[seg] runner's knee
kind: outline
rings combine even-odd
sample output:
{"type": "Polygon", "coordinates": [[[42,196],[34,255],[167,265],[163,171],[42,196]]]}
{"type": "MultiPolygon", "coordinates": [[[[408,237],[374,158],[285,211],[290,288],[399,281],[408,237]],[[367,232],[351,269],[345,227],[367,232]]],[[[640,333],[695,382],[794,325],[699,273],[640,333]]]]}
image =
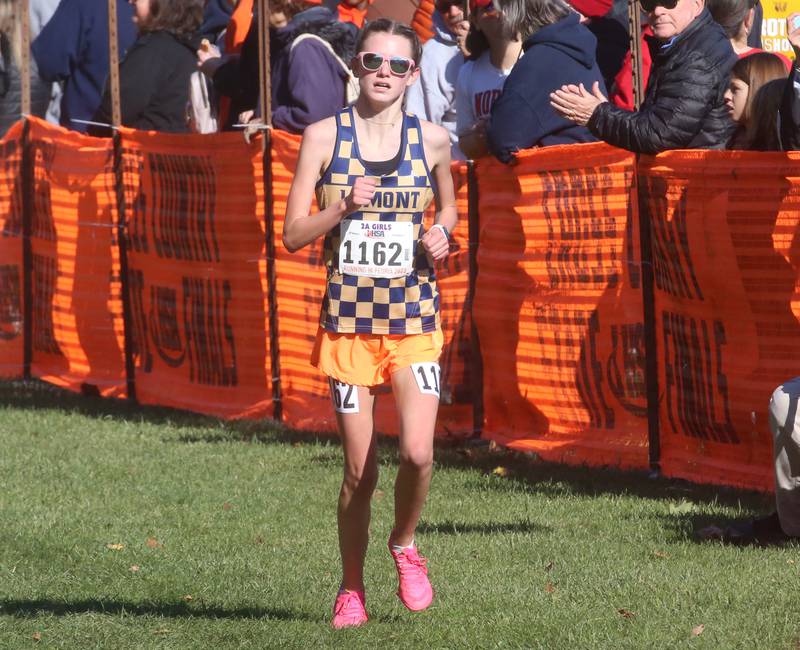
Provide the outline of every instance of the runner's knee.
{"type": "Polygon", "coordinates": [[[408,468],[420,472],[431,468],[433,463],[433,452],[432,448],[426,448],[400,450],[400,464],[408,468]]]}
{"type": "Polygon", "coordinates": [[[358,493],[359,494],[371,495],[377,486],[378,478],[378,470],[377,466],[368,465],[360,468],[346,468],[343,487],[352,494],[358,493]]]}

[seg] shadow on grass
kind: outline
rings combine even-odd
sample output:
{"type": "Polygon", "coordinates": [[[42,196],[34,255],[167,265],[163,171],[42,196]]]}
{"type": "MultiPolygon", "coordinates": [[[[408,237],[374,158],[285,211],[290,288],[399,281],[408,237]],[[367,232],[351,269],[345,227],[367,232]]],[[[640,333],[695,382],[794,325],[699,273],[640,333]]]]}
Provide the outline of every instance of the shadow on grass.
{"type": "MultiPolygon", "coordinates": [[[[721,532],[730,527],[743,528],[755,518],[752,513],[745,515],[732,517],[716,516],[701,512],[694,512],[684,514],[659,515],[659,519],[663,522],[665,530],[674,538],[682,538],[703,545],[723,545],[729,547],[761,549],[768,548],[800,548],[800,538],[783,537],[779,538],[772,538],[768,535],[760,540],[752,538],[745,540],[735,541],[728,538],[724,541],[705,531],[710,526],[721,532]]],[[[774,510],[774,500],[757,509],[764,513],[774,510]]]]}
{"type": "MultiPolygon", "coordinates": [[[[462,439],[437,439],[436,464],[438,468],[467,470],[480,480],[480,489],[509,492],[522,490],[556,496],[574,495],[583,496],[625,495],[648,499],[700,503],[711,503],[754,511],[769,509],[769,497],[761,493],[717,486],[700,485],[677,479],[651,478],[647,472],[548,463],[506,450],[491,450],[486,447],[464,447],[462,439]],[[493,476],[494,471],[499,465],[505,469],[505,477],[493,476]]],[[[0,381],[0,404],[22,409],[47,409],[78,413],[89,417],[169,425],[182,431],[177,437],[164,438],[165,443],[195,443],[322,444],[339,443],[335,433],[295,431],[271,420],[226,420],[175,409],[135,405],[122,400],[108,399],[69,392],[39,381],[0,381]]],[[[381,463],[396,463],[397,440],[392,437],[380,437],[378,445],[381,463]]],[[[337,459],[324,455],[315,458],[314,462],[335,463],[337,459]]]]}
{"type": "Polygon", "coordinates": [[[98,397],[95,390],[88,389],[81,394],[59,388],[41,381],[3,380],[0,384],[0,405],[33,410],[56,410],[68,413],[76,413],[90,417],[173,425],[177,427],[199,427],[220,426],[221,419],[172,408],[138,405],[123,399],[98,397]]]}
{"type": "MultiPolygon", "coordinates": [[[[677,501],[678,503],[715,504],[754,510],[769,508],[770,496],[762,493],[721,486],[695,484],[683,480],[652,476],[649,472],[632,470],[623,471],[616,468],[558,464],[506,450],[495,452],[478,449],[450,449],[441,449],[436,457],[437,467],[475,470],[483,474],[481,486],[485,489],[502,492],[530,491],[553,496],[630,496],[653,500],[677,501]],[[493,475],[502,466],[504,477],[493,475]]],[[[688,514],[678,511],[677,515],[688,514]]]]}
{"type": "Polygon", "coordinates": [[[118,615],[151,616],[169,618],[249,619],[303,620],[317,623],[319,619],[303,613],[282,609],[247,607],[229,609],[216,607],[206,607],[201,604],[157,603],[150,604],[116,601],[96,600],[83,600],[72,602],[66,602],[41,599],[39,600],[0,600],[0,613],[20,618],[31,618],[43,615],[68,616],[77,614],[96,613],[118,615]]]}
{"type": "Polygon", "coordinates": [[[335,434],[295,433],[271,419],[253,420],[224,420],[220,418],[168,407],[139,405],[123,399],[98,397],[94,389],[76,393],[36,380],[0,380],[0,406],[32,410],[51,410],[77,414],[88,417],[170,426],[179,429],[191,430],[191,433],[168,440],[190,443],[199,442],[219,443],[226,442],[280,442],[315,441],[325,437],[332,438],[335,434]]]}
{"type": "Polygon", "coordinates": [[[418,532],[426,534],[452,535],[469,534],[480,534],[485,535],[509,533],[530,533],[550,531],[551,527],[527,521],[509,522],[493,522],[473,523],[448,521],[435,522],[421,521],[417,527],[418,532]]]}

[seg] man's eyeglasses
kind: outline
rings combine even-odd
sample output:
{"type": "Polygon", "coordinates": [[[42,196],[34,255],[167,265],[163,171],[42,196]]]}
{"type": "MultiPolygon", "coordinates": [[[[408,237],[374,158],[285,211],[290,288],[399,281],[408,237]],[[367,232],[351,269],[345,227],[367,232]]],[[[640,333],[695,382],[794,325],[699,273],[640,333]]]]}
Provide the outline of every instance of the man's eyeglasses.
{"type": "Polygon", "coordinates": [[[655,11],[656,7],[660,6],[668,10],[674,9],[680,0],[639,0],[641,8],[648,13],[655,11]]]}
{"type": "Polygon", "coordinates": [[[378,71],[382,66],[384,62],[388,60],[390,71],[397,76],[403,76],[409,72],[415,65],[414,61],[405,57],[395,56],[386,56],[380,53],[370,52],[360,52],[357,56],[362,67],[366,70],[372,72],[378,71]]]}

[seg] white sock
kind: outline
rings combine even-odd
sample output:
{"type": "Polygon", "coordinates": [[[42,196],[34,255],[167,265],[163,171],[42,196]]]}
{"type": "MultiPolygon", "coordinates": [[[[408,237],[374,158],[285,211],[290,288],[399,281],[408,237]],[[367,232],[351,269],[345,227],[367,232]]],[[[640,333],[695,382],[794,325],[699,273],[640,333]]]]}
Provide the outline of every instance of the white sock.
{"type": "Polygon", "coordinates": [[[403,546],[395,544],[392,545],[392,550],[395,552],[401,552],[407,549],[410,549],[414,547],[415,543],[413,539],[412,538],[412,543],[407,546],[403,546]]]}

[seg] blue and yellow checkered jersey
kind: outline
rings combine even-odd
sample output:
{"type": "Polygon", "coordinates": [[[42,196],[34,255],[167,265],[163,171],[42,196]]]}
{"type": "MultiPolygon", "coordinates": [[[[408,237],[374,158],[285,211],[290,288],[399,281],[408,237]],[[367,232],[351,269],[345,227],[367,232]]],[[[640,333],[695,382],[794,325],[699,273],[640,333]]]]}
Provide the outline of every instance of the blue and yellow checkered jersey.
{"type": "MultiPolygon", "coordinates": [[[[433,198],[433,181],[424,155],[422,133],[418,118],[404,112],[400,161],[396,171],[378,177],[378,184],[371,204],[360,211],[352,213],[326,235],[324,242],[324,258],[327,270],[327,287],[322,306],[320,324],[325,330],[336,333],[396,335],[427,333],[440,327],[439,296],[433,267],[420,241],[423,231],[423,214],[433,198]],[[374,223],[358,224],[360,228],[380,228],[380,222],[413,222],[413,261],[411,273],[400,277],[371,277],[340,272],[340,250],[345,222],[349,220],[374,223]]],[[[333,159],[316,186],[318,205],[322,209],[348,196],[356,178],[370,174],[360,156],[351,106],[336,114],[337,136],[333,159]]]]}

